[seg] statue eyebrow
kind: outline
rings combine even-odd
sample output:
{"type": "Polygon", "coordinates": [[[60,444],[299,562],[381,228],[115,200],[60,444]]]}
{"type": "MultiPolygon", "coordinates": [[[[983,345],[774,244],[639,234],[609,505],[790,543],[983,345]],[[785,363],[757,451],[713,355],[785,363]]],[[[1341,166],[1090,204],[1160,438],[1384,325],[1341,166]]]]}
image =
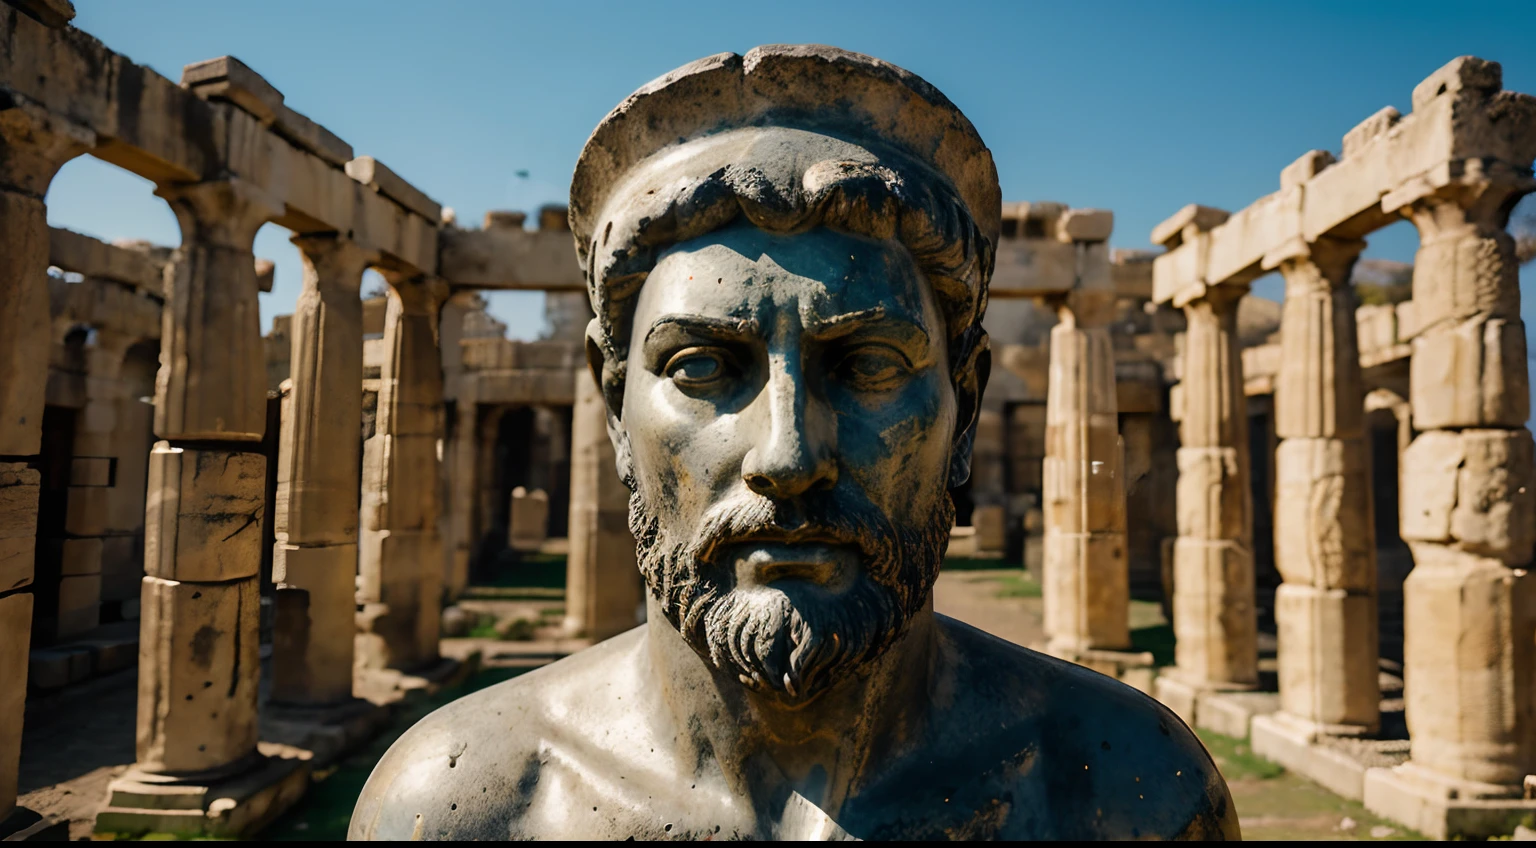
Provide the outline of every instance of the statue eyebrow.
{"type": "Polygon", "coordinates": [[[885,329],[893,329],[926,347],[929,341],[928,333],[917,323],[911,320],[900,310],[891,317],[883,305],[822,319],[806,316],[807,329],[811,335],[823,341],[849,335],[872,325],[880,325],[885,329]]]}
{"type": "Polygon", "coordinates": [[[674,314],[660,317],[653,322],[646,332],[644,342],[648,342],[658,331],[671,327],[696,335],[725,340],[737,340],[757,333],[758,327],[756,320],[722,318],[693,314],[674,314]]]}

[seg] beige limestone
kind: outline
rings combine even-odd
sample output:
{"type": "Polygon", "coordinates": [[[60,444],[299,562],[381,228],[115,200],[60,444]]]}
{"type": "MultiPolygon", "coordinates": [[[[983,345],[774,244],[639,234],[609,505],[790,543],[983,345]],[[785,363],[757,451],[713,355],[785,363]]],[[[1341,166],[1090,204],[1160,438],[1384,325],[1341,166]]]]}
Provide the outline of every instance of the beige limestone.
{"type": "MultiPolygon", "coordinates": [[[[1281,329],[1281,353],[1275,389],[1275,430],[1281,441],[1277,449],[1274,518],[1275,560],[1284,582],[1276,599],[1282,713],[1332,733],[1373,732],[1379,725],[1379,687],[1377,665],[1375,530],[1368,447],[1364,429],[1364,387],[1360,372],[1353,293],[1347,282],[1363,241],[1324,239],[1293,251],[1280,265],[1287,284],[1281,329]]],[[[1293,167],[1325,165],[1326,158],[1312,157],[1293,167]]]]}
{"type": "Polygon", "coordinates": [[[22,739],[22,724],[27,688],[28,654],[32,614],[33,596],[25,592],[0,596],[0,680],[6,681],[6,686],[0,686],[0,821],[14,809],[17,797],[17,781],[22,739]]]}
{"type": "Polygon", "coordinates": [[[1005,508],[1000,505],[978,505],[972,511],[972,525],[975,529],[975,546],[977,553],[985,555],[1002,554],[1006,547],[1006,517],[1005,508]]]}
{"type": "Polygon", "coordinates": [[[547,537],[549,510],[549,496],[542,490],[527,491],[523,486],[515,487],[512,493],[509,520],[509,546],[516,551],[537,551],[547,537]]]}
{"type": "Polygon", "coordinates": [[[437,527],[443,386],[441,356],[437,343],[437,319],[447,288],[433,281],[392,276],[384,333],[376,432],[364,445],[359,556],[360,588],[358,601],[366,607],[358,617],[360,628],[357,648],[362,666],[375,669],[411,670],[436,660],[444,570],[444,551],[437,527]]]}
{"type": "Polygon", "coordinates": [[[40,473],[23,462],[0,462],[0,592],[17,589],[32,583],[39,493],[41,478],[40,473]]]}
{"type": "Polygon", "coordinates": [[[213,582],[256,576],[261,562],[261,519],[265,498],[266,462],[263,454],[231,450],[175,447],[170,441],[160,441],[151,452],[146,517],[145,569],[148,575],[170,580],[213,582]]]}
{"type": "Polygon", "coordinates": [[[1173,548],[1173,601],[1177,675],[1186,684],[1215,687],[1251,686],[1257,682],[1257,624],[1254,594],[1248,417],[1237,328],[1237,306],[1244,290],[1230,285],[1184,306],[1188,329],[1184,341],[1177,496],[1178,538],[1173,548]]]}
{"type": "Polygon", "coordinates": [[[256,705],[259,665],[257,630],[259,611],[258,576],[221,583],[188,583],[148,576],[144,578],[137,742],[138,769],[160,773],[199,772],[230,765],[254,752],[257,740],[256,705]]]}
{"type": "Polygon", "coordinates": [[[357,423],[363,414],[361,397],[363,328],[360,292],[362,274],[373,257],[354,242],[334,236],[296,237],[305,265],[304,285],[290,326],[292,374],[284,400],[275,497],[273,580],[278,584],[274,652],[273,702],[286,705],[317,706],[333,704],[351,699],[358,558],[358,502],[361,483],[357,423]]]}
{"type": "Polygon", "coordinates": [[[635,627],[643,597],[633,537],[627,523],[629,491],[617,474],[614,451],[607,430],[606,408],[591,373],[583,369],[574,375],[576,402],[573,409],[569,530],[570,546],[567,581],[565,629],[572,634],[600,641],[635,627]]]}

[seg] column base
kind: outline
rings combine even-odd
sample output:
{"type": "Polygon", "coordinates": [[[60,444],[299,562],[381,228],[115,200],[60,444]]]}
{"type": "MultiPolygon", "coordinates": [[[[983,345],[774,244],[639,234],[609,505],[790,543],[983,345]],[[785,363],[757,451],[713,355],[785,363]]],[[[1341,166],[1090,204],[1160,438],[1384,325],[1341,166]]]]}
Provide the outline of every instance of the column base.
{"type": "Polygon", "coordinates": [[[440,657],[425,667],[409,672],[385,668],[358,668],[355,688],[360,697],[376,705],[385,705],[410,698],[423,697],[466,681],[480,666],[480,654],[476,652],[464,660],[440,657]]]}
{"type": "Polygon", "coordinates": [[[1364,783],[1366,772],[1373,767],[1396,764],[1407,757],[1408,740],[1379,740],[1362,727],[1318,724],[1281,712],[1253,717],[1251,722],[1249,740],[1253,752],[1305,777],[1348,799],[1359,801],[1365,797],[1364,783]]]}
{"type": "Polygon", "coordinates": [[[303,796],[308,787],[311,769],[307,761],[261,756],[245,771],[216,781],[197,782],[183,781],[131,769],[109,785],[107,805],[97,813],[95,832],[102,835],[164,833],[182,837],[247,838],[261,830],[303,796]]]}
{"type": "Polygon", "coordinates": [[[1258,692],[1255,685],[1215,682],[1191,683],[1169,673],[1156,677],[1153,696],[1180,717],[1190,727],[1211,731],[1242,740],[1249,735],[1249,724],[1254,716],[1274,712],[1278,707],[1278,693],[1258,692]]]}
{"type": "Polygon", "coordinates": [[[53,820],[24,807],[17,807],[10,814],[0,821],[0,841],[16,842],[23,841],[69,841],[69,822],[65,820],[53,820]]]}
{"type": "Polygon", "coordinates": [[[1410,762],[1391,768],[1370,768],[1364,778],[1364,805],[1373,813],[1398,822],[1432,839],[1443,840],[1454,838],[1479,839],[1512,834],[1518,824],[1536,815],[1536,801],[1524,798],[1523,787],[1480,783],[1447,777],[1410,762]]]}
{"type": "Polygon", "coordinates": [[[389,708],[358,698],[335,704],[313,707],[268,703],[260,714],[261,739],[311,752],[310,767],[317,769],[330,765],[378,735],[389,721],[389,708]]]}
{"type": "Polygon", "coordinates": [[[1149,695],[1153,695],[1153,685],[1156,674],[1153,654],[1145,652],[1056,647],[1048,645],[1034,648],[1041,652],[1085,667],[1102,674],[1112,677],[1149,695]]]}

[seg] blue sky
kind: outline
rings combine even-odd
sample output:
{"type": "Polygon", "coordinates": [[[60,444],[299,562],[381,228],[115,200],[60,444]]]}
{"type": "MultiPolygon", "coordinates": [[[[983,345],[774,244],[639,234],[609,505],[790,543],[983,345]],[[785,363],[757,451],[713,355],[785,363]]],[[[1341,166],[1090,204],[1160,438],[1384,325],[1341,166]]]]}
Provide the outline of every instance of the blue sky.
{"type": "MultiPolygon", "coordinates": [[[[939,87],[967,113],[994,152],[1006,200],[1046,199],[1116,211],[1115,246],[1147,248],[1150,228],[1189,201],[1235,210],[1277,188],[1280,169],[1313,147],[1338,151],[1342,134],[1386,104],[1407,112],[1413,85],[1456,55],[1471,54],[1502,62],[1506,88],[1536,93],[1536,3],[1358,2],[911,2],[667,3],[338,0],[76,0],[78,27],[176,81],[184,64],[225,54],[237,55],[286,95],[287,103],[352,143],[358,155],[373,155],[471,223],[490,209],[527,209],[564,200],[572,166],[590,130],[611,107],[642,83],[699,56],[774,42],[822,42],[875,55],[915,71],[939,87]]],[[[180,241],[172,216],[148,183],[88,158],[67,164],[49,193],[49,222],[104,237],[180,241]]],[[[291,310],[301,281],[297,256],[284,231],[270,224],[258,238],[257,254],[279,262],[275,291],[262,297],[263,322],[291,310]]],[[[518,338],[540,331],[540,294],[510,292],[493,297],[493,309],[518,338]]],[[[1374,237],[1367,255],[1410,261],[1417,239],[1404,222],[1374,237]]],[[[1524,274],[1527,326],[1536,325],[1536,273],[1524,274]]],[[[1278,297],[1279,286],[1267,280],[1258,292],[1278,297]]]]}

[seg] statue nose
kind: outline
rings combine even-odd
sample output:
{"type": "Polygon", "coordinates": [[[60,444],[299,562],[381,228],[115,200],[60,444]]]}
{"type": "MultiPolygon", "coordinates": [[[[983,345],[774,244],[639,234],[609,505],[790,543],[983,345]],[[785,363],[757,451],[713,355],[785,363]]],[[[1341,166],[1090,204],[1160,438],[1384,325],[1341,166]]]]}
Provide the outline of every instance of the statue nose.
{"type": "Polygon", "coordinates": [[[812,398],[797,362],[771,368],[768,381],[755,406],[768,417],[767,438],[749,449],[742,463],[742,476],[748,487],[758,494],[779,499],[791,498],[813,489],[831,488],[837,480],[835,417],[823,401],[812,398]]]}

